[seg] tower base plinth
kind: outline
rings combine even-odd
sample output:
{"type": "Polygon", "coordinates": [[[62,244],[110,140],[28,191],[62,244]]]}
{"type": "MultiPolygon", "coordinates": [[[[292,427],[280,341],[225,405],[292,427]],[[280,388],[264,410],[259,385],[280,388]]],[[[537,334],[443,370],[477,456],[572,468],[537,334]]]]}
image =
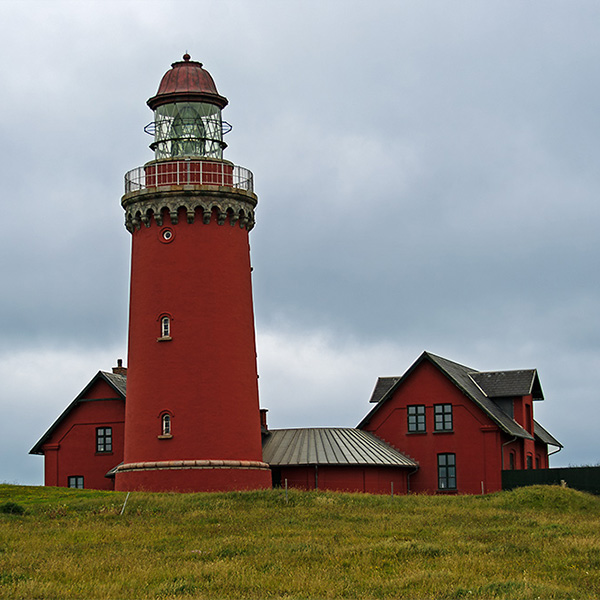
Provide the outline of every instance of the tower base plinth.
{"type": "Polygon", "coordinates": [[[207,460],[187,460],[183,461],[165,461],[123,464],[118,469],[115,476],[115,491],[141,491],[162,492],[166,491],[187,492],[210,492],[267,489],[271,487],[271,471],[266,463],[255,461],[207,460]]]}

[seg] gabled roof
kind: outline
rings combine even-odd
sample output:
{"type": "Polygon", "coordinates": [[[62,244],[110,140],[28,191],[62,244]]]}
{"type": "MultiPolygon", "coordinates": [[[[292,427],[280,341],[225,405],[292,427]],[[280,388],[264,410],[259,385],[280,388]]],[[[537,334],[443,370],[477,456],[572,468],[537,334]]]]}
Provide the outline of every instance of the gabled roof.
{"type": "Polygon", "coordinates": [[[399,381],[400,377],[379,377],[377,381],[369,402],[373,403],[377,403],[383,398],[393,385],[394,385],[399,381]]]}
{"type": "Polygon", "coordinates": [[[492,398],[532,395],[534,400],[543,400],[544,398],[538,375],[535,369],[523,370],[488,372],[474,372],[470,374],[471,378],[479,385],[487,397],[492,398]]]}
{"type": "MultiPolygon", "coordinates": [[[[534,439],[531,435],[495,403],[474,380],[472,375],[480,372],[471,368],[427,352],[423,353],[407,371],[403,376],[397,379],[396,383],[391,384],[378,403],[366,416],[358,426],[359,430],[369,422],[372,415],[376,413],[413,371],[424,361],[430,362],[497,424],[507,434],[521,438],[534,439]]],[[[393,378],[379,378],[384,380],[381,386],[388,385],[393,378]]]]}
{"type": "Polygon", "coordinates": [[[405,456],[371,433],[352,428],[304,428],[302,429],[290,429],[270,430],[263,443],[263,460],[272,466],[295,465],[377,465],[416,468],[418,464],[405,456]]]}
{"type": "Polygon", "coordinates": [[[94,401],[94,399],[86,399],[86,396],[91,388],[100,380],[104,381],[115,390],[117,398],[125,400],[126,390],[126,376],[107,372],[99,371],[82,391],[69,405],[44,434],[29,452],[31,454],[43,454],[42,447],[51,437],[54,432],[61,423],[80,402],[85,401],[94,401]]]}
{"type": "Polygon", "coordinates": [[[563,445],[555,438],[544,428],[534,419],[534,436],[542,442],[559,448],[563,448],[563,445]]]}

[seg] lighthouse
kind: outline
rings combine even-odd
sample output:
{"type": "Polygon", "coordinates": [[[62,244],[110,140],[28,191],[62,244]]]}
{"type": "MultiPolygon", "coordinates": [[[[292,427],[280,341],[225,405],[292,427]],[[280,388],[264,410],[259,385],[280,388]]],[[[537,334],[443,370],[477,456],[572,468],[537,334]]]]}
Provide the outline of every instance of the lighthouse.
{"type": "Polygon", "coordinates": [[[145,130],[153,136],[154,159],[126,174],[122,205],[125,211],[125,224],[132,237],[127,383],[123,463],[117,468],[115,485],[118,490],[181,491],[210,491],[267,488],[272,484],[269,466],[262,461],[261,435],[252,290],[249,233],[254,226],[257,201],[251,171],[223,159],[224,136],[231,128],[220,115],[229,101],[218,92],[212,76],[186,53],[162,78],[157,93],[146,102],[155,116],[145,130]]]}

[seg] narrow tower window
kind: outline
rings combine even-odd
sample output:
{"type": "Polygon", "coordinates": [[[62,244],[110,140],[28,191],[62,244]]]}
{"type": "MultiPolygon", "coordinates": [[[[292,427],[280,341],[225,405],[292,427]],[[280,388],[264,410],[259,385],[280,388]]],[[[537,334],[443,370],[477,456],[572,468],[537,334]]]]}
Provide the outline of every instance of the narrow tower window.
{"type": "Polygon", "coordinates": [[[170,337],[170,321],[169,317],[163,317],[161,320],[161,337],[170,337]]]}
{"type": "Polygon", "coordinates": [[[160,329],[160,334],[156,341],[168,341],[172,339],[171,334],[171,318],[168,314],[164,314],[159,317],[160,329]]]}
{"type": "Polygon", "coordinates": [[[162,435],[165,436],[170,436],[171,434],[171,416],[168,414],[164,414],[162,417],[162,435]]]}

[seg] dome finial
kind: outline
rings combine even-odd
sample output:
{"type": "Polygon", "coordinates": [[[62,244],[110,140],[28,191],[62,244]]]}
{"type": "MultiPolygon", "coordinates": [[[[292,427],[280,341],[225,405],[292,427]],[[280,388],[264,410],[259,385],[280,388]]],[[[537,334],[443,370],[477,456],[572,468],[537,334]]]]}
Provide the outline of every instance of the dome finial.
{"type": "Polygon", "coordinates": [[[191,58],[191,57],[187,51],[186,52],[183,56],[183,60],[186,62],[189,62],[191,58]]]}

